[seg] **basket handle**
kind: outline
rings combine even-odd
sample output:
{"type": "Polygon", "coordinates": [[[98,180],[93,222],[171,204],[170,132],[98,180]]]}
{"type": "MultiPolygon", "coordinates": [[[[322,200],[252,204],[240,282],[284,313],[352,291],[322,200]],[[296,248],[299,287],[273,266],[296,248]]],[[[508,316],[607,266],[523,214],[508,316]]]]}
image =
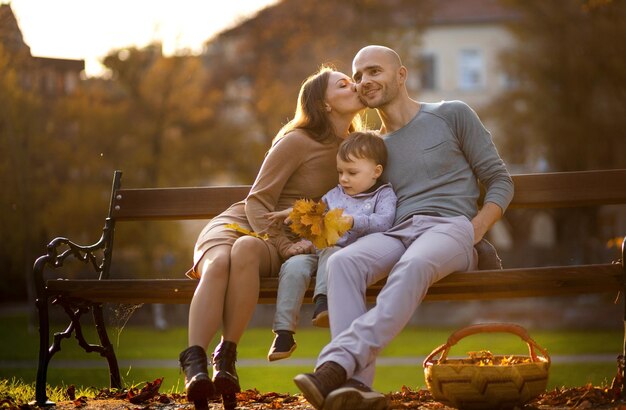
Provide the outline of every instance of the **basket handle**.
{"type": "Polygon", "coordinates": [[[511,323],[486,323],[482,324],[477,324],[465,327],[456,331],[449,336],[447,343],[451,346],[455,345],[462,339],[468,336],[480,333],[511,333],[518,336],[527,342],[531,339],[526,329],[519,325],[511,323]]]}
{"type": "Polygon", "coordinates": [[[438,361],[440,362],[446,359],[451,347],[458,343],[462,338],[479,333],[511,333],[518,336],[527,343],[532,361],[535,362],[539,360],[535,351],[535,347],[540,351],[543,357],[547,359],[548,363],[551,361],[547,351],[540,346],[532,339],[524,328],[516,324],[508,323],[487,323],[483,324],[478,324],[465,327],[454,332],[448,339],[446,343],[436,348],[424,361],[424,367],[433,362],[435,356],[441,353],[441,356],[438,361]]]}

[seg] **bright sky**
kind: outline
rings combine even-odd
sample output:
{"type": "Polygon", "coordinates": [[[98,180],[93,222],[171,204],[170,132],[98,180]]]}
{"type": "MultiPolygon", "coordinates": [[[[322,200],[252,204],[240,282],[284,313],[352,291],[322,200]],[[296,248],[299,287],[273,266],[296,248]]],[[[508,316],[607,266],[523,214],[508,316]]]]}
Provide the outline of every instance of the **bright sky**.
{"type": "Polygon", "coordinates": [[[10,3],[26,42],[31,48],[32,56],[75,59],[85,59],[87,76],[100,75],[103,69],[99,62],[110,50],[135,45],[141,48],[156,40],[163,42],[163,51],[167,56],[176,50],[187,49],[198,54],[202,49],[202,43],[219,32],[232,26],[278,0],[100,0],[0,0],[0,3],[10,3]]]}

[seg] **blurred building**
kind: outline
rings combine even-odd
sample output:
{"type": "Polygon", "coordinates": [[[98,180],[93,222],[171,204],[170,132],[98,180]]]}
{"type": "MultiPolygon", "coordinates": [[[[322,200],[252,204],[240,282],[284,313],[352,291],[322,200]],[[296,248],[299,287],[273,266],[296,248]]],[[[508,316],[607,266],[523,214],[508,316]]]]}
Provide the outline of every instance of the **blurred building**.
{"type": "Polygon", "coordinates": [[[84,60],[51,58],[38,56],[32,56],[29,46],[25,43],[17,20],[9,4],[0,4],[0,44],[4,51],[19,68],[20,81],[24,89],[32,91],[44,97],[52,98],[71,94],[78,88],[85,65],[84,60]]]}
{"type": "Polygon", "coordinates": [[[516,14],[496,0],[447,0],[436,2],[430,22],[421,35],[421,44],[413,49],[407,63],[419,74],[411,76],[407,88],[419,94],[420,99],[426,101],[435,101],[455,99],[463,100],[478,110],[490,102],[501,91],[514,83],[499,66],[498,59],[501,52],[513,46],[515,40],[507,28],[507,23],[515,19],[516,14]]]}

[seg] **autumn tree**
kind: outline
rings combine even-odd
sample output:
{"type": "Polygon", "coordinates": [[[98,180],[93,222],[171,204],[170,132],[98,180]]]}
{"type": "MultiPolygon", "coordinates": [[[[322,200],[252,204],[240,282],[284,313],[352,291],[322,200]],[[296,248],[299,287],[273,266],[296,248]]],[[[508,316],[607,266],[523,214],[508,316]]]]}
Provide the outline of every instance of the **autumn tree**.
{"type": "Polygon", "coordinates": [[[626,124],[626,58],[626,24],[626,2],[607,0],[567,0],[556,2],[530,2],[522,0],[505,0],[506,4],[519,12],[519,18],[512,24],[511,29],[517,41],[515,47],[503,56],[503,65],[515,85],[497,99],[490,110],[506,131],[507,138],[502,147],[514,163],[527,163],[543,155],[552,170],[561,171],[626,167],[626,159],[622,154],[626,147],[626,140],[623,135],[626,124]]]}
{"type": "MultiPolygon", "coordinates": [[[[518,12],[518,18],[510,25],[516,45],[503,55],[502,64],[509,77],[510,88],[495,100],[487,113],[500,123],[504,137],[499,147],[510,163],[555,171],[575,171],[626,167],[626,159],[622,154],[626,148],[626,140],[623,135],[626,123],[626,42],[622,41],[626,36],[626,2],[606,0],[569,0],[544,2],[517,0],[503,0],[505,4],[518,12]]],[[[596,208],[553,210],[550,215],[555,222],[557,243],[545,257],[564,263],[572,262],[566,255],[577,254],[577,263],[607,260],[606,240],[621,233],[609,231],[618,227],[613,224],[606,228],[596,208]]],[[[512,227],[521,261],[526,261],[533,250],[524,248],[529,244],[529,228],[535,212],[531,210],[511,210],[506,217],[512,227]]]]}
{"type": "Polygon", "coordinates": [[[4,299],[8,298],[23,297],[26,293],[26,279],[30,279],[33,259],[43,234],[41,221],[44,217],[40,211],[49,191],[39,188],[39,184],[46,179],[45,170],[40,166],[45,157],[45,151],[39,148],[45,145],[42,133],[45,122],[40,98],[23,87],[23,74],[29,62],[29,55],[10,51],[0,43],[0,110],[0,186],[0,201],[2,205],[0,215],[0,262],[3,268],[3,273],[0,277],[0,296],[4,299]]]}
{"type": "MultiPolygon", "coordinates": [[[[209,182],[208,177],[213,170],[222,168],[228,159],[214,154],[212,145],[227,144],[227,138],[224,142],[211,130],[214,121],[216,101],[220,98],[207,87],[207,73],[198,57],[186,55],[163,56],[160,51],[160,45],[156,44],[142,49],[133,48],[113,51],[104,59],[104,63],[111,71],[113,85],[123,98],[125,110],[125,127],[117,130],[118,151],[114,163],[116,168],[124,171],[125,186],[178,186],[209,182]]],[[[149,271],[162,253],[177,247],[180,236],[178,226],[140,223],[120,238],[121,243],[128,241],[141,248],[143,271],[149,271]]]]}

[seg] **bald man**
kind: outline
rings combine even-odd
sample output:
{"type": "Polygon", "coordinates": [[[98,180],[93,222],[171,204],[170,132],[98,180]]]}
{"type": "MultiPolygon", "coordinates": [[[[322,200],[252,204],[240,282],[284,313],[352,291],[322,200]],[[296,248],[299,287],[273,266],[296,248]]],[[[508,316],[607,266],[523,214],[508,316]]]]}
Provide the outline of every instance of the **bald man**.
{"type": "Polygon", "coordinates": [[[388,149],[389,159],[381,180],[391,183],[398,197],[394,226],[387,232],[368,235],[336,253],[328,260],[328,295],[331,341],[320,353],[314,373],[299,374],[293,380],[315,409],[334,410],[385,409],[388,405],[387,397],[371,389],[377,355],[407,324],[432,284],[452,272],[471,270],[477,268],[477,255],[474,245],[480,241],[491,226],[502,216],[513,196],[512,180],[487,131],[474,111],[462,101],[419,102],[409,97],[406,87],[407,71],[395,50],[382,46],[375,45],[362,48],[353,59],[353,76],[360,98],[368,107],[376,109],[382,121],[380,132],[388,149]],[[365,302],[365,289],[385,277],[387,281],[373,308],[368,311],[365,302]],[[482,208],[478,209],[477,203],[480,192],[478,180],[486,186],[486,194],[482,208]]]}

